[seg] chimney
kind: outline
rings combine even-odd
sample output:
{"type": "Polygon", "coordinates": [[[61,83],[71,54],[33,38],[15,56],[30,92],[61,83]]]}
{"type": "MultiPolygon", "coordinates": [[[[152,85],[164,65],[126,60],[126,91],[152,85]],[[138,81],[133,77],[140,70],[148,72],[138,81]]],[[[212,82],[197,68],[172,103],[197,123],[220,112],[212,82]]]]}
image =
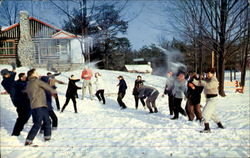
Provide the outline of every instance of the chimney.
{"type": "Polygon", "coordinates": [[[30,29],[28,16],[28,12],[26,11],[20,11],[20,37],[18,45],[18,55],[19,61],[20,61],[22,66],[26,66],[33,67],[33,66],[35,62],[34,53],[35,55],[35,46],[32,40],[30,33],[30,29]]]}

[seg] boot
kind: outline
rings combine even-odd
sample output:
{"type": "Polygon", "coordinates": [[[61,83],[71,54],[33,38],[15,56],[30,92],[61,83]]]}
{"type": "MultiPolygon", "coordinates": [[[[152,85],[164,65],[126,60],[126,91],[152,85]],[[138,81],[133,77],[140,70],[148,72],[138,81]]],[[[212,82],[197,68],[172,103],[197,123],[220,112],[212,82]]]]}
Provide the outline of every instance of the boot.
{"type": "Polygon", "coordinates": [[[205,129],[202,131],[199,132],[203,133],[210,133],[211,132],[209,127],[209,123],[204,123],[205,129]]]}
{"type": "Polygon", "coordinates": [[[158,111],[158,109],[156,108],[154,108],[154,113],[157,113],[158,111]]]}
{"type": "Polygon", "coordinates": [[[149,109],[150,112],[148,113],[153,113],[153,110],[151,109],[149,109]]]}
{"type": "Polygon", "coordinates": [[[218,124],[217,122],[218,127],[224,129],[224,127],[221,123],[220,121],[218,124]]]}
{"type": "Polygon", "coordinates": [[[29,146],[33,144],[32,142],[26,141],[25,144],[25,146],[29,146]]]}

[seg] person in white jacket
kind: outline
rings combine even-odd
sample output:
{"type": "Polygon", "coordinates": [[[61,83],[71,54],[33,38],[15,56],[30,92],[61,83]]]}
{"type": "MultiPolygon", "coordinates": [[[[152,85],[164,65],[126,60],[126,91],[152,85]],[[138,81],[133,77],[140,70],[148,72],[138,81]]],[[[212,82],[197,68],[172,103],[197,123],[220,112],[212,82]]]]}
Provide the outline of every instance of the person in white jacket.
{"type": "Polygon", "coordinates": [[[100,102],[102,101],[104,105],[106,103],[104,95],[104,86],[102,78],[100,73],[98,72],[96,72],[95,75],[95,79],[94,83],[96,86],[96,92],[95,94],[98,99],[100,102]]]}
{"type": "Polygon", "coordinates": [[[215,75],[215,69],[213,68],[208,70],[207,71],[207,78],[204,80],[198,80],[200,81],[194,80],[193,83],[194,84],[198,86],[204,86],[204,91],[206,98],[206,104],[204,107],[202,114],[203,116],[205,129],[202,131],[200,132],[205,133],[210,133],[209,122],[211,118],[217,124],[219,128],[224,128],[219,119],[216,113],[217,100],[218,92],[218,87],[219,83],[215,75]]]}

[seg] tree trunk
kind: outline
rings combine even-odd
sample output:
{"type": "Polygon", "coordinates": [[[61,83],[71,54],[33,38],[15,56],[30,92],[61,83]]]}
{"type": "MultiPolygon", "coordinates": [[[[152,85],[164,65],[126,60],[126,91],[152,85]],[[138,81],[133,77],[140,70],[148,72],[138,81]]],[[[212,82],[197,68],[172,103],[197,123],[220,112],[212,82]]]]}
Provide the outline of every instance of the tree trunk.
{"type": "Polygon", "coordinates": [[[241,69],[241,79],[240,86],[245,86],[245,79],[246,73],[246,69],[248,54],[249,53],[248,50],[249,42],[250,38],[249,40],[250,36],[250,26],[248,23],[249,27],[248,25],[248,30],[245,49],[244,56],[244,58],[243,65],[241,69]]]}
{"type": "Polygon", "coordinates": [[[232,68],[230,68],[230,80],[232,83],[232,68]]]}
{"type": "Polygon", "coordinates": [[[224,96],[222,97],[226,96],[224,90],[224,75],[225,67],[225,63],[223,55],[222,56],[220,51],[219,60],[218,58],[219,62],[218,69],[219,73],[218,73],[219,89],[219,95],[224,96]]]}
{"type": "Polygon", "coordinates": [[[222,96],[226,96],[224,90],[224,80],[225,62],[224,55],[225,51],[226,33],[227,16],[228,16],[227,0],[221,0],[220,17],[220,24],[219,41],[219,49],[218,53],[219,57],[219,70],[218,68],[219,74],[219,94],[222,96]]]}

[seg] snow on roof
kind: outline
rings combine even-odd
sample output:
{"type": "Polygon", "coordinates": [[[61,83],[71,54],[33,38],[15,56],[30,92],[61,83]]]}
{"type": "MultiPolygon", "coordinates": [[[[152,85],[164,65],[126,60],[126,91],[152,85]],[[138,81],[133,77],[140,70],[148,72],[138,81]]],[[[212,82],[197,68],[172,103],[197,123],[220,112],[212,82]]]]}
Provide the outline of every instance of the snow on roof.
{"type": "Polygon", "coordinates": [[[127,71],[138,72],[151,73],[152,71],[152,69],[150,65],[147,64],[143,65],[145,64],[141,65],[125,65],[125,66],[127,70],[127,71]]]}

